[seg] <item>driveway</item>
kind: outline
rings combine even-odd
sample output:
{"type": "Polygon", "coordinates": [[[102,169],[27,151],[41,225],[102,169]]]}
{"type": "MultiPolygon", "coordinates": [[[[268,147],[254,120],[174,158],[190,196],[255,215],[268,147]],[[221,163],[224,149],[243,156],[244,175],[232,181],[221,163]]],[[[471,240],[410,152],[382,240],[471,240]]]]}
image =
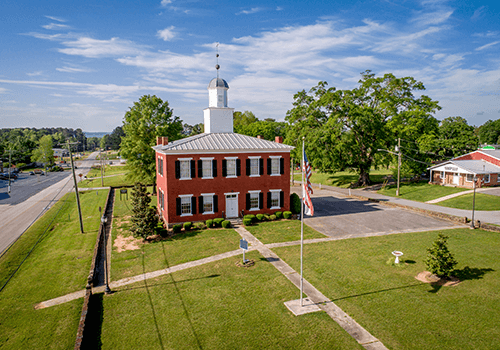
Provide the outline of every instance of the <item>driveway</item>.
{"type": "MultiPolygon", "coordinates": [[[[458,227],[458,225],[449,221],[430,217],[408,210],[392,207],[348,197],[336,192],[315,188],[312,197],[315,212],[313,217],[305,216],[304,222],[309,226],[330,237],[345,238],[362,237],[407,232],[425,231],[458,227]]],[[[298,193],[300,188],[296,187],[291,190],[298,193]]]]}

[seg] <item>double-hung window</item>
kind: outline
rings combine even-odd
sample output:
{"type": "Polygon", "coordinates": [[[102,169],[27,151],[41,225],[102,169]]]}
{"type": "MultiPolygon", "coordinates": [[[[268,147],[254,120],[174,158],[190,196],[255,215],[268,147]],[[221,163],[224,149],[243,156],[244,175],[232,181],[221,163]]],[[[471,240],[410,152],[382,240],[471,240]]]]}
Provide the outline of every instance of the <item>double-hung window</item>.
{"type": "Polygon", "coordinates": [[[181,197],[181,215],[184,215],[191,214],[191,197],[181,197]]]}
{"type": "Polygon", "coordinates": [[[180,160],[180,178],[182,179],[186,179],[191,178],[191,169],[190,160],[180,160]]]}
{"type": "Polygon", "coordinates": [[[263,199],[263,195],[260,190],[255,190],[253,191],[249,191],[246,196],[246,209],[249,210],[259,210],[263,208],[262,203],[263,199]]]}
{"type": "Polygon", "coordinates": [[[212,159],[208,160],[209,159],[202,159],[202,178],[213,178],[212,173],[212,167],[213,169],[212,163],[212,159]]]}
{"type": "Polygon", "coordinates": [[[267,174],[273,176],[278,176],[284,174],[284,158],[281,158],[281,156],[270,156],[267,161],[267,174]]]}
{"type": "Polygon", "coordinates": [[[163,159],[162,157],[158,157],[158,174],[161,176],[163,176],[163,159]]]}
{"type": "Polygon", "coordinates": [[[490,174],[485,174],[483,178],[484,178],[484,182],[487,183],[491,182],[490,181],[490,174]]]}
{"type": "Polygon", "coordinates": [[[466,182],[472,182],[473,180],[474,175],[472,174],[466,174],[466,182]]]}
{"type": "Polygon", "coordinates": [[[274,190],[269,190],[271,191],[267,193],[267,208],[272,209],[279,209],[283,207],[284,197],[284,192],[278,189],[274,190]]]}
{"type": "Polygon", "coordinates": [[[235,158],[227,158],[226,161],[226,176],[229,177],[236,177],[237,175],[236,163],[237,159],[235,158]]]}
{"type": "Polygon", "coordinates": [[[250,159],[250,176],[259,176],[259,159],[250,159]]]}
{"type": "Polygon", "coordinates": [[[176,214],[179,216],[187,216],[196,214],[196,197],[195,197],[191,194],[187,195],[179,195],[179,196],[176,200],[176,214]]]}
{"type": "Polygon", "coordinates": [[[217,212],[218,212],[218,196],[213,193],[202,193],[198,200],[199,202],[199,210],[200,214],[213,214],[217,212]]]}

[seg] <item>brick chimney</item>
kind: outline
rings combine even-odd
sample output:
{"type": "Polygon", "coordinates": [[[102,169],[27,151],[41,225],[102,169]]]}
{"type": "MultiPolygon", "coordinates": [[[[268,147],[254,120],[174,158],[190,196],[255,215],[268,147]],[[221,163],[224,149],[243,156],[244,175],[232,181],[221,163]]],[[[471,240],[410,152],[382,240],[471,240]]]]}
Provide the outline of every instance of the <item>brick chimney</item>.
{"type": "Polygon", "coordinates": [[[283,137],[281,136],[276,136],[275,138],[275,142],[278,143],[283,143],[283,137]]]}
{"type": "Polygon", "coordinates": [[[159,145],[167,145],[168,143],[168,137],[160,136],[159,135],[156,139],[156,144],[159,145]]]}
{"type": "Polygon", "coordinates": [[[258,140],[259,139],[260,139],[264,138],[260,135],[257,135],[258,140]]]}

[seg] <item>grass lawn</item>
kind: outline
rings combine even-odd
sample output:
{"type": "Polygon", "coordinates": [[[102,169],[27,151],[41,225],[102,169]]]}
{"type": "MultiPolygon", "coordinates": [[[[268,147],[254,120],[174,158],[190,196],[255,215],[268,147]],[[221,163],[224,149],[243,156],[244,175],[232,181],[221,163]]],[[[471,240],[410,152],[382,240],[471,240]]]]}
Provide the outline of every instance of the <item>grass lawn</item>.
{"type": "MultiPolygon", "coordinates": [[[[122,174],[126,174],[128,171],[125,166],[115,166],[105,165],[105,167],[104,176],[122,174]]],[[[87,175],[88,178],[95,177],[100,177],[101,173],[100,169],[98,169],[92,168],[87,175]]]]}
{"type": "MultiPolygon", "coordinates": [[[[110,278],[114,280],[162,269],[182,263],[196,260],[229,251],[238,249],[240,236],[232,229],[193,230],[186,233],[181,233],[169,238],[143,243],[142,239],[134,239],[129,230],[130,226],[131,204],[130,193],[128,202],[123,195],[120,201],[120,194],[116,192],[112,235],[114,243],[118,235],[124,238],[133,239],[139,249],[118,252],[117,247],[113,246],[110,278]]],[[[155,206],[157,197],[153,196],[151,205],[155,206]]],[[[150,192],[152,187],[148,187],[150,192]]]]}
{"type": "MultiPolygon", "coordinates": [[[[480,230],[455,229],[443,231],[449,236],[448,247],[459,263],[454,274],[463,281],[458,285],[451,287],[441,287],[419,282],[414,277],[425,269],[426,250],[437,237],[437,232],[406,233],[394,235],[345,240],[308,245],[304,246],[304,277],[388,347],[394,349],[496,349],[500,338],[500,305],[498,291],[500,287],[500,261],[498,257],[500,234],[480,230]],[[397,266],[393,265],[394,258],[390,253],[394,250],[404,251],[403,264],[397,266]]],[[[279,256],[297,270],[300,265],[300,246],[273,249],[279,256]]]]}
{"type": "MultiPolygon", "coordinates": [[[[281,242],[296,241],[300,240],[301,228],[301,224],[299,220],[280,220],[282,221],[262,222],[252,226],[244,226],[250,232],[264,244],[281,242]]],[[[304,239],[321,238],[327,237],[306,225],[304,225],[304,239]]]]}
{"type": "MultiPolygon", "coordinates": [[[[311,177],[311,182],[315,184],[320,183],[324,185],[334,186],[338,187],[347,188],[352,183],[357,181],[359,177],[356,173],[352,172],[339,172],[332,174],[314,171],[311,177]]],[[[370,178],[373,183],[381,183],[384,181],[383,177],[392,174],[391,170],[387,169],[382,169],[378,170],[372,169],[370,172],[370,178]]],[[[301,181],[301,175],[296,169],[295,171],[294,179],[297,181],[301,181]]]]}
{"type": "MultiPolygon", "coordinates": [[[[475,210],[494,211],[500,210],[500,196],[489,195],[484,193],[476,193],[475,204],[475,210]]],[[[439,205],[447,207],[459,209],[472,210],[473,198],[473,194],[466,194],[461,196],[453,198],[437,203],[439,205]]]]}
{"type": "Polygon", "coordinates": [[[132,185],[133,183],[126,179],[126,175],[117,175],[110,177],[104,177],[103,180],[104,186],[102,186],[101,178],[100,177],[90,180],[83,180],[78,183],[79,188],[89,188],[104,187],[115,186],[115,187],[132,185]]]}
{"type": "Polygon", "coordinates": [[[0,282],[2,286],[43,233],[58,211],[62,207],[56,219],[41,241],[0,294],[0,348],[11,349],[66,349],[73,348],[81,310],[83,299],[46,309],[34,310],[34,304],[85,288],[87,278],[90,268],[93,251],[100,221],[98,206],[104,206],[108,191],[99,191],[99,196],[94,192],[80,194],[85,234],[80,233],[76,204],[73,193],[66,195],[36,222],[0,259],[0,282]]]}
{"type": "Polygon", "coordinates": [[[255,260],[256,264],[249,268],[241,268],[234,264],[242,258],[234,257],[121,288],[111,295],[102,297],[103,312],[101,329],[94,334],[99,335],[103,349],[294,349],[363,349],[324,312],[311,313],[299,317],[293,316],[283,303],[298,298],[298,289],[255,251],[247,254],[246,258],[255,260]]]}
{"type": "MultiPolygon", "coordinates": [[[[423,180],[422,182],[412,183],[400,183],[400,198],[422,202],[426,202],[435,199],[449,195],[460,192],[467,191],[468,189],[461,188],[455,187],[450,187],[430,184],[423,180]]],[[[378,191],[379,194],[396,197],[396,185],[386,186],[383,190],[378,191]]]]}

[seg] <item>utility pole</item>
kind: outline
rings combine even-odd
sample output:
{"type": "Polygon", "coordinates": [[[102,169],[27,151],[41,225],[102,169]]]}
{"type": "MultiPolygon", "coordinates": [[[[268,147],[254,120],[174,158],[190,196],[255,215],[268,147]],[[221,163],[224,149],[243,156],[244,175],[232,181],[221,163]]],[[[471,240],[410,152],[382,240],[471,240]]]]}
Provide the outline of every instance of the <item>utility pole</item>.
{"type": "Polygon", "coordinates": [[[101,152],[101,148],[99,146],[99,153],[101,173],[101,187],[104,187],[103,180],[103,164],[101,152]]]}
{"type": "Polygon", "coordinates": [[[400,176],[401,158],[401,153],[400,138],[398,138],[398,145],[396,149],[396,150],[398,153],[398,170],[397,185],[396,196],[399,196],[400,194],[400,176]]]}
{"type": "Polygon", "coordinates": [[[9,175],[8,190],[9,195],[11,192],[11,151],[13,150],[9,149],[9,175]]]}
{"type": "Polygon", "coordinates": [[[71,161],[71,165],[72,169],[74,184],[76,196],[78,211],[79,215],[80,227],[81,233],[85,233],[84,232],[81,209],[80,203],[79,194],[76,177],[71,148],[69,141],[68,140],[67,144],[71,161]]]}

